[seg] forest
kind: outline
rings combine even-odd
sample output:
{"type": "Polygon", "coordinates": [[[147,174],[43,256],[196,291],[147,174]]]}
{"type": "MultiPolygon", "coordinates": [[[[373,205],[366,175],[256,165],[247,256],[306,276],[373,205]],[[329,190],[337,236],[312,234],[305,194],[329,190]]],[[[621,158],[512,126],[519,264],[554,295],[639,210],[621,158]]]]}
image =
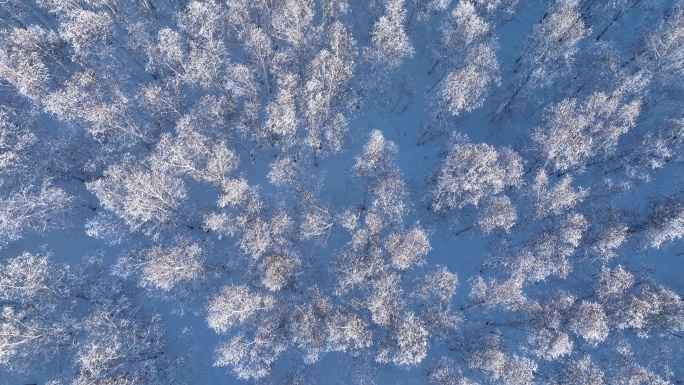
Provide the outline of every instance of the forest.
{"type": "Polygon", "coordinates": [[[684,384],[684,0],[0,0],[0,384],[83,385],[256,384],[421,384],[444,385],[499,384],[684,384]]]}

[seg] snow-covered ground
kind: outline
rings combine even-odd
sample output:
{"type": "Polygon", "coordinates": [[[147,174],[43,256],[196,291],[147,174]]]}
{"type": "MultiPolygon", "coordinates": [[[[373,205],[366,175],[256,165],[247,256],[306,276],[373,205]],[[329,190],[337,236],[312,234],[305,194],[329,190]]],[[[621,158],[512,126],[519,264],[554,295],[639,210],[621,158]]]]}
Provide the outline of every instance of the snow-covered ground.
{"type": "Polygon", "coordinates": [[[0,384],[104,384],[375,383],[382,384],[681,383],[684,379],[684,280],[684,204],[681,167],[684,121],[681,115],[684,3],[658,0],[456,1],[443,0],[113,1],[10,0],[0,3],[0,304],[0,384]]]}

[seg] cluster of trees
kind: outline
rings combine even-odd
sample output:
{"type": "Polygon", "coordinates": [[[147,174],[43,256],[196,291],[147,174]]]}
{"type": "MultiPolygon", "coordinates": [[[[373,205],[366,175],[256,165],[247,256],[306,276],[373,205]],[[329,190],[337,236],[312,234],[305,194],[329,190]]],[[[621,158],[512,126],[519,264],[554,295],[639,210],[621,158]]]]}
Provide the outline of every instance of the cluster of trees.
{"type": "Polygon", "coordinates": [[[354,374],[342,381],[374,382],[373,374],[408,370],[435,384],[630,383],[667,384],[682,377],[684,306],[681,283],[666,282],[633,254],[668,257],[684,238],[684,201],[680,190],[684,127],[681,110],[684,33],[684,5],[650,0],[599,1],[357,0],[142,0],[7,0],[0,4],[0,364],[10,373],[46,372],[52,384],[183,384],[202,358],[245,381],[283,383],[318,383],[306,369],[331,355],[354,374]],[[191,355],[167,332],[162,303],[180,315],[200,315],[204,324],[190,327],[215,339],[214,349],[191,355]],[[64,238],[98,246],[84,255],[62,255],[64,238]],[[460,271],[464,259],[475,260],[476,269],[460,271]],[[422,150],[415,167],[400,166],[422,150]],[[283,373],[283,363],[297,370],[283,373]]]}
{"type": "Polygon", "coordinates": [[[159,383],[181,378],[174,370],[174,360],[164,355],[170,347],[165,337],[159,316],[146,310],[145,301],[136,298],[134,289],[110,276],[96,255],[77,267],[54,263],[52,255],[43,253],[35,254],[25,253],[6,260],[0,267],[0,280],[2,311],[0,319],[0,363],[16,370],[47,370],[53,384],[69,383],[78,384],[109,383],[159,383]]]}

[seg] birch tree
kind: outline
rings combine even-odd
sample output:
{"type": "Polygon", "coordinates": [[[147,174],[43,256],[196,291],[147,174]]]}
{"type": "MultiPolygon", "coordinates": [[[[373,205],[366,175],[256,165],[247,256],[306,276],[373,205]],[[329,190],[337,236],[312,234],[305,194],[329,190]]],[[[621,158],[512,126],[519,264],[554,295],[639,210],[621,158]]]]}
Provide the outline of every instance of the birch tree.
{"type": "Polygon", "coordinates": [[[183,181],[167,173],[153,171],[136,164],[130,159],[125,164],[110,166],[104,173],[104,178],[87,183],[87,188],[97,196],[104,207],[114,213],[126,223],[132,231],[141,231],[147,234],[152,234],[157,232],[163,227],[181,219],[182,216],[179,211],[181,204],[187,197],[183,181]]]}
{"type": "Polygon", "coordinates": [[[378,19],[373,26],[372,37],[372,46],[367,49],[366,53],[370,60],[378,65],[385,64],[391,68],[396,68],[400,66],[405,59],[412,57],[414,53],[414,49],[410,42],[407,34],[403,25],[406,17],[406,11],[404,7],[404,0],[385,0],[385,6],[386,14],[378,19]]]}
{"type": "Polygon", "coordinates": [[[244,323],[255,317],[260,313],[270,310],[275,304],[275,298],[269,295],[262,295],[252,290],[247,286],[243,285],[230,285],[222,288],[208,303],[208,312],[207,321],[210,327],[219,333],[226,333],[236,326],[244,323]]]}
{"type": "Polygon", "coordinates": [[[462,208],[468,204],[477,205],[482,198],[500,193],[506,187],[516,187],[520,185],[522,174],[522,163],[519,155],[508,149],[498,151],[493,147],[483,143],[475,144],[462,140],[455,143],[443,161],[438,172],[434,195],[434,206],[436,210],[462,208]]]}
{"type": "Polygon", "coordinates": [[[0,197],[0,245],[5,245],[9,242],[18,240],[29,234],[37,234],[41,235],[52,229],[59,228],[65,225],[68,213],[78,206],[76,198],[68,194],[63,190],[53,185],[49,181],[45,181],[41,186],[25,186],[11,192],[6,197],[0,197]]]}

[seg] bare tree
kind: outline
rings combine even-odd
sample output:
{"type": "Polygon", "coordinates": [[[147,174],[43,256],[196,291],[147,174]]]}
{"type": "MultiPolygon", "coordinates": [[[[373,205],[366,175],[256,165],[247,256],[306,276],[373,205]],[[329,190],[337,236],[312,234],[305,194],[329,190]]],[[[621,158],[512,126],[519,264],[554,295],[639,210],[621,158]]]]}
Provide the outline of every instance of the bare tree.
{"type": "Polygon", "coordinates": [[[124,277],[137,276],[141,286],[153,288],[167,292],[180,285],[189,284],[203,277],[203,262],[204,252],[200,245],[187,238],[178,238],[174,241],[174,245],[169,247],[155,246],[147,248],[135,249],[123,255],[117,262],[115,266],[115,273],[124,277]]]}
{"type": "Polygon", "coordinates": [[[179,210],[181,204],[187,197],[183,181],[167,173],[161,173],[135,165],[130,158],[125,164],[109,167],[104,173],[104,178],[87,183],[87,187],[99,198],[102,205],[125,221],[132,231],[142,231],[148,234],[157,233],[162,227],[179,220],[183,220],[179,210]]]}
{"type": "Polygon", "coordinates": [[[372,36],[372,47],[367,48],[365,52],[368,57],[377,66],[385,64],[391,68],[395,68],[400,66],[404,60],[413,56],[414,50],[405,31],[404,24],[406,16],[406,11],[404,7],[404,0],[385,0],[385,4],[386,14],[376,21],[373,27],[372,36]]]}
{"type": "Polygon", "coordinates": [[[446,209],[461,208],[469,204],[477,205],[482,198],[502,192],[505,187],[516,187],[520,185],[522,174],[522,162],[520,156],[508,149],[498,151],[493,147],[484,143],[474,144],[459,139],[453,146],[443,161],[437,176],[437,184],[433,193],[435,200],[433,204],[436,210],[446,209]]]}
{"type": "Polygon", "coordinates": [[[209,312],[207,317],[207,321],[210,327],[219,333],[226,333],[235,326],[247,322],[261,312],[270,310],[275,304],[275,299],[269,295],[262,295],[253,291],[248,287],[244,285],[232,285],[223,287],[219,293],[212,298],[208,305],[209,312]]]}
{"type": "Polygon", "coordinates": [[[46,180],[41,186],[26,186],[11,192],[8,196],[0,197],[0,245],[23,238],[26,235],[32,233],[42,234],[51,229],[59,228],[65,225],[66,215],[78,205],[76,199],[46,180]]]}

